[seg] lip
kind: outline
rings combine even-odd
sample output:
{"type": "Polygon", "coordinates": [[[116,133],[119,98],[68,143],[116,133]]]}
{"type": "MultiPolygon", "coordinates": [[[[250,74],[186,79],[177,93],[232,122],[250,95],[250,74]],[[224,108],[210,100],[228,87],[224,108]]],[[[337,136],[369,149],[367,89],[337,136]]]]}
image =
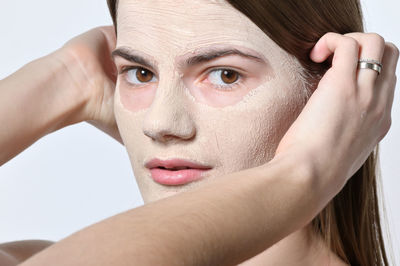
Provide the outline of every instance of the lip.
{"type": "Polygon", "coordinates": [[[191,168],[200,169],[207,169],[211,168],[210,166],[202,165],[189,160],[187,160],[176,158],[165,160],[157,159],[159,158],[155,158],[145,163],[145,167],[150,169],[162,166],[162,167],[169,168],[179,167],[183,166],[191,168]]]}
{"type": "Polygon", "coordinates": [[[205,172],[211,169],[212,167],[206,165],[202,165],[189,160],[175,158],[167,160],[162,160],[155,158],[145,163],[145,167],[149,169],[152,177],[155,182],[165,185],[181,185],[189,183],[203,178],[205,172]],[[174,170],[163,169],[158,167],[172,168],[181,167],[188,167],[188,169],[174,170]]]}

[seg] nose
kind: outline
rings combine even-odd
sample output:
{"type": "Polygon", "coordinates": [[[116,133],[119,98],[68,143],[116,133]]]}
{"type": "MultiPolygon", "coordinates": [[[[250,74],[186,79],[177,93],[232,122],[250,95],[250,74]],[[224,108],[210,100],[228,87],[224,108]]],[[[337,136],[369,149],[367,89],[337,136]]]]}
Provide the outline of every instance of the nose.
{"type": "Polygon", "coordinates": [[[196,131],[195,128],[194,122],[186,108],[183,88],[178,84],[174,85],[158,87],[153,101],[144,118],[143,125],[143,133],[154,140],[165,143],[172,140],[188,140],[194,137],[196,131]]]}

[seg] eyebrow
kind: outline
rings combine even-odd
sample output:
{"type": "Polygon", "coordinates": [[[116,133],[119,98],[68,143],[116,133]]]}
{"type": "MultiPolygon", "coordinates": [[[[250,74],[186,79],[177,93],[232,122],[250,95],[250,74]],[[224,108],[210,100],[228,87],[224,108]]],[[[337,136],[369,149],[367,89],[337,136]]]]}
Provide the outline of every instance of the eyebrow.
{"type": "Polygon", "coordinates": [[[257,56],[246,53],[234,48],[229,48],[227,49],[219,49],[221,50],[214,49],[206,51],[204,53],[197,55],[192,56],[186,59],[183,63],[181,67],[186,67],[195,65],[201,63],[210,61],[218,58],[221,57],[229,55],[237,55],[246,58],[254,59],[261,62],[264,62],[264,60],[257,56]]]}
{"type": "MultiPolygon", "coordinates": [[[[207,50],[202,53],[198,55],[195,55],[185,59],[184,62],[179,63],[179,67],[182,68],[189,67],[200,63],[207,62],[211,61],[220,57],[231,55],[237,55],[245,58],[249,58],[263,63],[267,63],[262,58],[257,56],[246,53],[234,48],[217,49],[213,49],[207,50]]],[[[153,63],[138,54],[132,49],[128,47],[123,46],[114,50],[111,55],[114,59],[117,55],[131,62],[139,64],[152,69],[157,69],[153,63]]]]}
{"type": "Polygon", "coordinates": [[[136,63],[152,69],[157,69],[154,64],[149,61],[143,57],[139,55],[132,49],[128,47],[121,47],[112,51],[111,55],[114,60],[116,56],[117,56],[121,57],[133,63],[136,63]]]}

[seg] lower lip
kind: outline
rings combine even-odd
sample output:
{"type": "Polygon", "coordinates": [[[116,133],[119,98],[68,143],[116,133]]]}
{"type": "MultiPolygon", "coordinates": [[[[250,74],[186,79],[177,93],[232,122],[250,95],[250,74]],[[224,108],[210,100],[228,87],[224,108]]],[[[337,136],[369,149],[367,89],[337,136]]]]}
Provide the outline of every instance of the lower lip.
{"type": "Polygon", "coordinates": [[[152,168],[151,170],[150,168],[151,175],[154,181],[161,184],[166,185],[180,185],[189,183],[197,180],[202,178],[202,174],[211,169],[187,169],[177,170],[175,171],[157,168],[152,168]]]}

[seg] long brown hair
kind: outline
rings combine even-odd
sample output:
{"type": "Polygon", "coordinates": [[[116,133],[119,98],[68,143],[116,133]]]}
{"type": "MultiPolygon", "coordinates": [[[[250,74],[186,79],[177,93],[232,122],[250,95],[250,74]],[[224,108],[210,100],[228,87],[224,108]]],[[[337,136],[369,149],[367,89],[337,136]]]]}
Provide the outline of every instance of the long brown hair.
{"type": "MultiPolygon", "coordinates": [[[[317,64],[311,61],[308,56],[312,48],[321,36],[328,32],[334,32],[342,34],[353,32],[364,32],[362,11],[358,0],[304,0],[300,1],[292,0],[281,1],[277,0],[227,0],[232,6],[244,14],[285,51],[296,57],[304,68],[303,72],[307,80],[307,86],[310,91],[314,88],[319,80],[329,67],[328,61],[323,64],[317,64]]],[[[339,194],[313,219],[312,226],[315,231],[322,236],[328,247],[344,261],[352,265],[389,265],[385,248],[380,220],[377,187],[379,144],[376,149],[372,152],[364,164],[350,179],[339,194]]],[[[108,6],[117,33],[117,27],[116,23],[118,0],[107,0],[108,6]]]]}

